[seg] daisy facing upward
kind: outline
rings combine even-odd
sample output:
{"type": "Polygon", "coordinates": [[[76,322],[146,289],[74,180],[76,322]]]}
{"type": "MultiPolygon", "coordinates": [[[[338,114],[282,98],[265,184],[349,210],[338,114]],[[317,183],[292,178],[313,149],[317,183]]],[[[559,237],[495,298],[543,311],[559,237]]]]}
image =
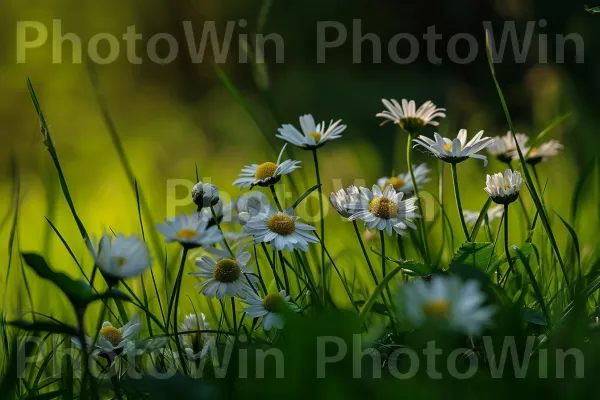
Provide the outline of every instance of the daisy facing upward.
{"type": "Polygon", "coordinates": [[[242,189],[257,186],[266,187],[274,185],[280,180],[282,175],[286,175],[299,168],[300,168],[300,161],[288,160],[281,162],[281,159],[286,146],[284,145],[279,155],[276,163],[270,162],[266,162],[259,164],[254,164],[245,166],[240,173],[238,178],[232,183],[242,189]]]}
{"type": "Polygon", "coordinates": [[[312,150],[322,146],[328,141],[341,138],[341,133],[346,129],[346,125],[340,125],[342,120],[332,121],[327,125],[323,122],[316,124],[312,115],[308,114],[300,117],[299,120],[302,133],[293,124],[285,124],[278,130],[279,134],[275,136],[294,145],[307,150],[312,150]]]}

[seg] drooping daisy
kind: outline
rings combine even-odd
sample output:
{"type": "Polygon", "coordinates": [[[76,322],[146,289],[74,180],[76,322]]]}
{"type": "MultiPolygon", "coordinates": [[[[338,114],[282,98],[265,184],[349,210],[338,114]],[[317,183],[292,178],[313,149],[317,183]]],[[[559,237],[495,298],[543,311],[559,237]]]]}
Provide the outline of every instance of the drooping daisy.
{"type": "Polygon", "coordinates": [[[516,144],[517,142],[522,150],[524,149],[529,139],[527,135],[520,133],[516,133],[516,143],[511,131],[508,131],[506,135],[495,137],[494,142],[489,145],[486,149],[489,154],[495,157],[501,162],[508,163],[513,159],[512,155],[515,150],[516,152],[516,144]]]}
{"type": "MultiPolygon", "coordinates": [[[[531,165],[535,165],[541,161],[544,161],[551,157],[557,156],[564,147],[559,141],[555,140],[551,140],[544,143],[539,146],[531,148],[522,149],[523,156],[526,156],[526,162],[531,165]]],[[[518,154],[515,150],[512,154],[513,160],[519,160],[518,154]]]]}
{"type": "Polygon", "coordinates": [[[297,169],[300,168],[300,161],[288,160],[281,162],[281,158],[285,149],[286,145],[284,145],[279,155],[276,163],[270,162],[265,162],[261,164],[254,164],[245,166],[239,175],[240,177],[233,182],[233,185],[235,185],[242,189],[249,187],[259,186],[266,187],[274,185],[280,180],[282,175],[288,174],[297,169]]]}
{"type": "MultiPolygon", "coordinates": [[[[495,220],[502,217],[504,212],[504,208],[502,205],[498,205],[487,210],[487,217],[490,224],[495,220]]],[[[463,210],[463,214],[465,218],[465,222],[470,225],[474,225],[477,221],[481,212],[475,211],[463,210]]]]}
{"type": "Polygon", "coordinates": [[[244,227],[245,231],[253,236],[255,243],[270,243],[273,249],[280,251],[286,249],[290,251],[297,249],[304,251],[308,251],[308,243],[316,243],[319,241],[311,232],[317,230],[313,226],[298,222],[299,217],[295,216],[291,207],[284,212],[278,211],[270,205],[259,210],[250,209],[249,218],[244,227]]]}
{"type": "Polygon", "coordinates": [[[446,118],[445,108],[438,108],[431,101],[427,101],[421,105],[417,110],[414,100],[408,101],[402,98],[402,104],[400,104],[394,99],[388,100],[382,99],[383,104],[387,110],[381,112],[375,115],[387,120],[383,123],[390,121],[399,126],[410,133],[415,133],[423,127],[427,125],[437,126],[440,124],[434,119],[439,118],[446,118]]]}
{"type": "Polygon", "coordinates": [[[199,210],[207,207],[211,207],[216,205],[219,200],[219,192],[218,188],[214,185],[209,183],[198,182],[192,189],[191,194],[193,202],[197,205],[199,210]]]}
{"type": "Polygon", "coordinates": [[[465,282],[454,276],[444,276],[434,275],[429,283],[422,279],[414,279],[407,284],[403,286],[401,307],[404,318],[416,328],[426,323],[432,323],[443,328],[470,335],[478,335],[484,327],[489,326],[494,312],[493,306],[484,306],[486,298],[480,287],[478,282],[473,280],[465,282]]]}
{"type": "Polygon", "coordinates": [[[421,218],[420,214],[416,213],[417,207],[415,204],[417,197],[402,201],[404,193],[395,191],[392,185],[388,185],[382,193],[378,185],[373,185],[372,191],[366,188],[360,187],[361,196],[359,201],[355,202],[350,205],[350,209],[353,213],[348,220],[354,220],[359,219],[364,221],[367,229],[377,228],[379,231],[384,230],[390,235],[394,229],[399,235],[407,235],[407,228],[417,229],[415,225],[409,218],[421,218]]]}
{"type": "Polygon", "coordinates": [[[182,245],[191,248],[210,245],[214,244],[223,239],[217,225],[209,226],[209,218],[204,214],[195,212],[190,215],[181,214],[170,220],[165,220],[165,224],[157,224],[157,228],[165,237],[165,242],[178,242],[182,245]]]}
{"type": "Polygon", "coordinates": [[[412,141],[421,146],[430,152],[436,157],[448,163],[455,164],[462,162],[469,158],[475,158],[484,160],[484,166],[488,165],[486,156],[478,154],[477,153],[493,143],[495,139],[487,137],[482,138],[484,131],[479,131],[467,144],[467,133],[466,129],[461,129],[456,138],[452,140],[442,137],[436,132],[434,135],[435,141],[428,138],[422,135],[412,141]]]}
{"type": "Polygon", "coordinates": [[[269,200],[263,192],[259,191],[255,191],[244,194],[235,200],[235,204],[234,208],[237,213],[234,217],[234,221],[238,223],[243,226],[247,222],[250,217],[249,209],[260,210],[269,204],[269,200]]]}
{"type": "MultiPolygon", "coordinates": [[[[414,188],[412,180],[409,172],[408,172],[392,177],[383,177],[378,179],[377,184],[383,190],[388,185],[392,185],[396,192],[402,192],[406,194],[413,194],[414,188]]],[[[424,184],[430,182],[428,175],[431,171],[425,163],[424,163],[413,169],[418,189],[422,189],[424,184]]]]}
{"type": "MultiPolygon", "coordinates": [[[[89,337],[85,337],[87,346],[93,347],[92,354],[96,355],[100,353],[108,354],[119,353],[125,348],[141,328],[141,324],[138,317],[134,316],[128,323],[120,328],[114,327],[110,322],[106,321],[103,323],[98,335],[98,342],[92,345],[92,339],[89,337]]],[[[78,338],[72,337],[72,342],[79,348],[83,348],[78,338]]]]}
{"type": "Polygon", "coordinates": [[[278,293],[271,293],[262,298],[252,291],[248,292],[246,297],[243,301],[249,305],[244,310],[249,317],[256,318],[262,317],[262,323],[264,331],[268,331],[272,328],[281,329],[284,327],[284,320],[281,314],[283,307],[289,307],[292,311],[299,312],[299,308],[291,301],[285,290],[283,290],[278,293]]]}
{"type": "Polygon", "coordinates": [[[187,314],[184,321],[180,327],[179,332],[184,334],[180,335],[182,345],[189,360],[198,360],[204,358],[210,350],[208,339],[210,335],[204,332],[199,332],[210,329],[209,325],[206,321],[205,315],[201,313],[199,316],[195,314],[187,314]],[[185,332],[194,332],[192,333],[185,334],[185,332]]]}
{"type": "Polygon", "coordinates": [[[302,133],[296,127],[291,124],[285,124],[278,130],[279,134],[275,136],[292,144],[305,149],[315,149],[324,145],[327,141],[341,138],[341,133],[346,129],[346,125],[340,125],[342,119],[335,121],[331,120],[328,126],[324,121],[316,125],[313,115],[307,114],[299,118],[302,133]]]}
{"type": "Polygon", "coordinates": [[[245,289],[252,291],[249,286],[249,281],[252,285],[259,280],[254,274],[253,276],[252,270],[246,267],[251,258],[250,253],[242,249],[236,253],[235,259],[231,258],[222,258],[216,261],[205,255],[200,258],[196,259],[195,264],[200,270],[199,272],[191,272],[188,274],[206,279],[195,286],[202,286],[200,293],[210,298],[215,297],[221,300],[226,294],[231,297],[238,296],[242,297],[245,296],[245,289]]]}
{"type": "Polygon", "coordinates": [[[359,191],[357,187],[352,185],[346,189],[340,189],[339,191],[334,193],[332,192],[329,198],[331,204],[334,208],[342,217],[347,218],[352,214],[349,207],[353,202],[357,201],[358,196],[360,195],[359,191]]]}
{"type": "Polygon", "coordinates": [[[521,185],[523,181],[521,175],[518,171],[514,171],[510,169],[506,169],[504,173],[499,173],[491,175],[487,175],[486,182],[486,186],[484,189],[495,203],[504,205],[505,204],[509,204],[513,202],[518,198],[521,185]]]}
{"type": "Polygon", "coordinates": [[[118,280],[138,276],[151,266],[151,259],[148,247],[137,235],[133,235],[126,237],[122,234],[118,234],[112,241],[110,234],[104,233],[100,241],[99,251],[96,262],[103,275],[118,280]]]}

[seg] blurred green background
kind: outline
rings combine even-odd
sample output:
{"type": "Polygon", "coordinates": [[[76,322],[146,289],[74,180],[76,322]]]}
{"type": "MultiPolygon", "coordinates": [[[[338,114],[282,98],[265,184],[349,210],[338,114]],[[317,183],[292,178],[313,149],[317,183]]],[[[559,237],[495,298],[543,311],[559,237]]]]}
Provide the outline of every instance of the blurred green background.
{"type": "MultiPolygon", "coordinates": [[[[71,63],[71,44],[64,44],[62,64],[53,64],[51,39],[42,47],[28,51],[25,64],[16,63],[17,21],[39,21],[51,30],[53,19],[61,19],[63,32],[75,32],[85,45],[94,34],[105,32],[121,37],[132,24],[146,41],[157,32],[174,34],[180,44],[180,54],[173,63],[159,66],[148,59],[139,43],[138,54],[145,58],[140,66],[128,63],[122,41],[119,60],[108,65],[94,65],[99,93],[104,99],[133,169],[156,222],[167,216],[168,179],[195,179],[194,168],[233,197],[241,193],[231,185],[243,165],[274,159],[283,143],[274,137],[279,123],[296,123],[300,114],[312,113],[318,121],[342,118],[348,126],[343,138],[319,150],[325,193],[341,188],[362,179],[369,186],[381,175],[405,171],[405,139],[390,125],[381,126],[375,114],[382,110],[380,98],[431,100],[449,112],[438,131],[453,137],[459,128],[469,128],[470,136],[482,129],[493,136],[505,133],[508,128],[486,63],[483,21],[490,20],[499,31],[506,20],[515,21],[521,36],[528,21],[547,20],[546,28],[537,27],[529,59],[520,65],[509,56],[495,66],[518,130],[533,137],[563,113],[574,113],[548,135],[566,144],[562,155],[538,166],[543,180],[548,179],[547,202],[562,215],[568,216],[572,192],[580,170],[597,154],[599,63],[598,38],[600,21],[577,2],[518,0],[478,0],[417,2],[399,1],[270,1],[185,1],[80,2],[69,0],[23,0],[6,3],[0,15],[0,83],[3,94],[0,104],[1,216],[0,257],[7,266],[11,223],[15,208],[10,164],[11,154],[16,158],[21,182],[17,247],[44,253],[56,268],[76,273],[75,265],[43,217],[51,219],[79,258],[84,258],[85,248],[58,185],[58,179],[41,139],[39,124],[26,87],[26,76],[31,78],[45,112],[77,210],[91,236],[98,238],[104,230],[128,233],[139,233],[135,195],[120,163],[84,64],[71,63]],[[220,66],[256,114],[254,120],[224,86],[212,65],[210,52],[201,65],[190,62],[181,21],[192,21],[198,36],[205,21],[215,21],[221,35],[227,21],[248,20],[248,26],[235,33],[255,33],[261,15],[266,16],[263,32],[281,34],[285,44],[285,63],[276,64],[274,52],[267,46],[265,68],[237,62],[238,39],[234,36],[229,62],[220,66]],[[432,24],[443,37],[437,44],[437,54],[444,59],[438,66],[428,62],[425,42],[420,39],[420,56],[410,65],[395,64],[384,54],[381,64],[370,62],[371,44],[363,44],[364,63],[353,64],[352,19],[362,19],[362,33],[375,32],[385,44],[395,33],[410,33],[420,38],[432,24]],[[547,34],[550,49],[555,46],[554,34],[579,33],[585,44],[585,63],[576,63],[573,43],[566,44],[565,64],[537,63],[536,33],[547,34]],[[347,44],[327,52],[327,63],[317,64],[317,21],[339,21],[348,28],[347,44]],[[451,35],[467,32],[477,38],[479,54],[473,63],[461,65],[450,62],[445,48],[451,35]]],[[[479,161],[470,160],[459,166],[464,208],[478,211],[485,201],[485,175],[505,168],[493,159],[485,169],[479,161]]],[[[576,225],[584,256],[598,245],[597,178],[584,189],[585,222],[576,225]]],[[[349,244],[357,249],[351,227],[330,212],[328,246],[337,254],[349,244]]],[[[310,152],[295,151],[306,169],[297,175],[301,192],[315,182],[310,152]]],[[[448,168],[445,200],[458,244],[461,239],[448,168]]],[[[34,290],[34,299],[41,312],[48,294],[34,290]]],[[[417,162],[427,162],[435,172],[435,158],[416,152],[417,162]]],[[[13,259],[12,283],[20,280],[19,260],[13,259]]],[[[515,242],[524,240],[518,224],[513,224],[515,242]]],[[[436,175],[426,189],[438,196],[436,175]]],[[[567,233],[560,227],[559,242],[564,249],[567,233]]],[[[5,282],[6,292],[21,290],[5,282]]],[[[440,236],[440,228],[434,227],[432,237],[440,236]]],[[[355,260],[342,266],[352,271],[355,260]]],[[[182,187],[177,197],[187,196],[182,187]]],[[[177,211],[191,211],[191,205],[177,211]]],[[[89,258],[84,267],[92,269],[89,258]]]]}

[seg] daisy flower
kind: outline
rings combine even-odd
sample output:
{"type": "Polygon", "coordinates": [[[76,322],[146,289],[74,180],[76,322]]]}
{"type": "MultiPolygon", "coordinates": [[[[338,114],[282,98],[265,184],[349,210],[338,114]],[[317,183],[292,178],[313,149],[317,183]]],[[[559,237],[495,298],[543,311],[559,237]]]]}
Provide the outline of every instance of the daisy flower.
{"type": "Polygon", "coordinates": [[[341,189],[337,192],[334,193],[332,192],[329,198],[330,203],[334,208],[342,217],[346,218],[350,217],[352,213],[349,208],[352,203],[356,201],[360,194],[358,188],[353,185],[345,189],[341,189]]]}
{"type": "Polygon", "coordinates": [[[484,189],[495,203],[500,204],[509,204],[513,202],[518,198],[521,185],[523,181],[521,175],[518,171],[514,171],[510,169],[506,169],[504,173],[499,173],[491,175],[487,175],[486,182],[486,186],[484,189]]]}
{"type": "Polygon", "coordinates": [[[386,110],[375,115],[386,119],[384,123],[390,121],[398,125],[403,129],[410,133],[414,133],[426,125],[438,126],[440,124],[434,119],[439,118],[446,118],[445,108],[438,108],[430,101],[426,101],[417,109],[414,100],[408,101],[402,98],[402,104],[399,104],[395,99],[387,100],[382,98],[382,102],[386,110]]]}
{"type": "Polygon", "coordinates": [[[298,222],[299,217],[295,216],[291,207],[284,212],[278,211],[270,205],[259,210],[250,209],[249,218],[244,227],[245,231],[253,236],[255,243],[271,243],[272,248],[279,251],[286,249],[290,251],[297,249],[304,251],[308,251],[308,244],[320,242],[311,232],[317,230],[313,226],[298,222]]]}
{"type": "Polygon", "coordinates": [[[208,207],[215,206],[219,200],[219,190],[214,184],[198,182],[192,189],[191,194],[193,202],[198,206],[199,210],[208,207]]]}
{"type": "MultiPolygon", "coordinates": [[[[487,217],[490,224],[495,220],[502,217],[504,212],[504,208],[502,205],[498,205],[487,210],[487,217]]],[[[480,213],[479,211],[475,211],[463,210],[463,214],[465,218],[465,222],[470,225],[474,225],[477,221],[479,217],[480,213]]]]}
{"type": "Polygon", "coordinates": [[[403,201],[404,193],[395,191],[392,185],[388,185],[382,193],[378,185],[373,185],[372,191],[366,188],[360,188],[361,195],[360,199],[350,205],[350,209],[353,213],[348,220],[353,220],[360,219],[364,221],[367,229],[377,228],[379,230],[385,230],[388,234],[392,234],[392,229],[401,235],[407,235],[406,228],[416,229],[415,224],[407,219],[410,218],[421,218],[420,214],[416,213],[417,207],[414,202],[418,201],[416,197],[403,201]]]}
{"type": "Polygon", "coordinates": [[[469,158],[475,158],[484,160],[484,166],[487,166],[487,159],[484,155],[476,154],[477,153],[493,143],[495,139],[487,137],[482,138],[484,131],[479,131],[467,144],[467,133],[466,129],[461,129],[456,138],[452,140],[442,137],[436,132],[434,135],[435,141],[421,135],[412,141],[416,143],[415,147],[419,145],[426,149],[436,157],[446,162],[453,164],[459,163],[469,158]]]}
{"type": "Polygon", "coordinates": [[[470,335],[478,335],[483,328],[490,325],[494,310],[492,306],[484,306],[486,298],[477,281],[462,282],[458,277],[434,275],[429,283],[422,279],[414,279],[404,286],[402,292],[402,307],[404,318],[416,328],[428,322],[454,331],[470,335]]]}
{"type": "MultiPolygon", "coordinates": [[[[559,141],[555,140],[551,140],[545,143],[544,143],[537,147],[522,149],[523,154],[526,158],[526,162],[529,164],[534,165],[551,157],[557,156],[564,147],[559,141]]],[[[512,156],[513,160],[517,160],[519,159],[517,151],[513,151],[512,156]]]]}
{"type": "Polygon", "coordinates": [[[222,258],[216,261],[205,255],[200,258],[196,259],[195,264],[200,270],[199,272],[190,272],[189,275],[205,278],[203,282],[199,283],[196,287],[202,286],[200,293],[210,298],[215,297],[221,300],[226,294],[232,297],[237,296],[242,297],[246,296],[244,290],[249,288],[248,280],[253,284],[259,279],[252,272],[252,270],[246,267],[251,258],[250,253],[241,249],[236,254],[235,258],[222,258]]]}
{"type": "Polygon", "coordinates": [[[208,340],[210,335],[201,331],[209,329],[209,325],[206,321],[205,315],[201,313],[199,316],[196,314],[187,314],[184,321],[181,325],[179,331],[184,334],[180,335],[181,343],[188,358],[192,360],[196,360],[204,358],[210,349],[208,340]],[[185,334],[185,332],[195,332],[193,333],[185,334]]]}
{"type": "Polygon", "coordinates": [[[273,327],[277,329],[282,329],[284,326],[284,320],[281,314],[283,307],[289,307],[292,311],[299,312],[299,307],[290,301],[290,295],[289,297],[284,289],[278,293],[271,293],[262,298],[252,291],[248,292],[246,297],[243,301],[249,306],[244,310],[249,317],[256,318],[262,317],[262,323],[264,331],[268,331],[273,327]]]}
{"type": "Polygon", "coordinates": [[[346,125],[340,125],[342,119],[335,121],[331,120],[328,126],[323,122],[316,124],[312,115],[308,114],[300,117],[299,120],[302,133],[294,126],[290,124],[285,124],[278,130],[279,134],[275,136],[292,144],[305,149],[315,149],[324,145],[327,141],[341,138],[341,133],[346,129],[346,125]]]}
{"type": "MultiPolygon", "coordinates": [[[[117,352],[121,352],[125,347],[130,345],[133,338],[141,328],[141,324],[138,317],[134,316],[127,324],[119,328],[114,327],[110,322],[106,321],[103,323],[98,335],[98,342],[93,345],[92,354],[96,355],[101,353],[110,354],[117,352]]],[[[71,338],[75,346],[81,349],[82,345],[78,338],[71,338]]],[[[88,346],[92,347],[92,339],[89,337],[85,337],[88,346]]]]}
{"type": "MultiPolygon", "coordinates": [[[[388,185],[392,185],[396,192],[403,192],[407,194],[412,194],[414,191],[413,183],[409,172],[408,172],[391,177],[383,177],[378,179],[377,184],[383,190],[388,185]]],[[[431,182],[427,175],[432,171],[423,163],[415,168],[413,165],[413,169],[418,189],[422,189],[425,183],[431,182]]]]}
{"type": "Polygon", "coordinates": [[[489,154],[495,157],[501,162],[508,163],[513,159],[512,155],[516,150],[516,144],[517,142],[521,149],[524,149],[529,139],[527,135],[520,133],[516,133],[516,142],[512,134],[509,130],[506,135],[495,137],[494,142],[489,145],[486,149],[489,154]]]}
{"type": "Polygon", "coordinates": [[[222,236],[217,225],[209,226],[209,219],[202,213],[195,212],[190,215],[181,214],[170,220],[165,220],[165,225],[157,224],[157,228],[165,237],[166,243],[177,242],[184,246],[191,248],[210,245],[214,244],[222,240],[222,236]]]}
{"type": "Polygon", "coordinates": [[[103,275],[118,280],[139,276],[147,269],[151,267],[151,259],[148,247],[137,235],[133,235],[126,237],[122,234],[118,234],[112,241],[110,234],[104,233],[99,244],[99,251],[96,262],[103,275]]]}
{"type": "Polygon", "coordinates": [[[281,158],[285,149],[286,145],[284,145],[279,155],[276,163],[270,162],[265,162],[261,164],[254,164],[245,166],[239,175],[240,177],[232,183],[242,189],[257,186],[267,187],[276,184],[280,180],[282,175],[286,175],[299,168],[300,168],[300,161],[288,160],[281,162],[281,158]]]}

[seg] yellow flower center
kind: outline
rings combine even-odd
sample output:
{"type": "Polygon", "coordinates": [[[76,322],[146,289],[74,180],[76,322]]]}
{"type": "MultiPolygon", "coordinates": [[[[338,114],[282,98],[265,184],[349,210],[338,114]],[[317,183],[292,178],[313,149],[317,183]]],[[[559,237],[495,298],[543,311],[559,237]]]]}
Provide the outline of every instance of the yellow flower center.
{"type": "Polygon", "coordinates": [[[432,318],[445,318],[448,316],[449,308],[449,302],[445,300],[435,300],[427,303],[422,306],[423,311],[427,317],[432,318]]]}
{"type": "Polygon", "coordinates": [[[510,189],[511,185],[509,183],[505,183],[504,185],[504,189],[506,190],[510,189]]]}
{"type": "Polygon", "coordinates": [[[255,177],[256,180],[262,180],[273,177],[278,166],[274,163],[270,162],[266,162],[261,164],[256,168],[255,177]]]}
{"type": "Polygon", "coordinates": [[[197,236],[197,231],[190,229],[183,229],[178,232],[177,233],[177,238],[180,239],[184,239],[188,240],[196,236],[197,236]]]}
{"type": "Polygon", "coordinates": [[[379,198],[375,198],[369,203],[368,209],[372,214],[379,218],[388,219],[396,217],[398,213],[398,206],[393,200],[383,197],[379,198]]]}
{"type": "Polygon", "coordinates": [[[444,149],[448,151],[450,151],[452,148],[452,142],[448,142],[450,143],[446,143],[444,146],[444,149]]]}
{"type": "Polygon", "coordinates": [[[213,275],[214,279],[220,282],[225,283],[230,283],[235,281],[239,278],[241,274],[241,270],[237,262],[231,259],[222,259],[217,262],[213,271],[213,275]]]}
{"type": "Polygon", "coordinates": [[[295,230],[295,224],[293,219],[287,214],[280,213],[272,216],[267,220],[268,227],[271,231],[283,236],[291,235],[295,230]]]}
{"type": "Polygon", "coordinates": [[[262,304],[265,309],[270,312],[276,312],[274,313],[280,312],[281,308],[281,304],[283,301],[283,297],[278,293],[269,293],[263,300],[262,304]]]}
{"type": "Polygon", "coordinates": [[[107,340],[114,346],[116,346],[120,344],[123,340],[123,334],[116,328],[112,326],[108,326],[104,327],[100,330],[99,335],[107,340]]]}
{"type": "Polygon", "coordinates": [[[117,267],[118,268],[122,268],[125,264],[127,261],[126,257],[118,256],[117,257],[113,257],[113,260],[117,267]]]}
{"type": "Polygon", "coordinates": [[[310,133],[306,135],[312,137],[315,141],[316,143],[320,143],[319,142],[322,136],[322,134],[320,133],[314,132],[316,133],[310,133]]]}
{"type": "Polygon", "coordinates": [[[392,185],[393,188],[397,191],[407,183],[399,177],[393,177],[389,179],[388,179],[386,183],[385,184],[386,188],[388,185],[392,185]]]}

